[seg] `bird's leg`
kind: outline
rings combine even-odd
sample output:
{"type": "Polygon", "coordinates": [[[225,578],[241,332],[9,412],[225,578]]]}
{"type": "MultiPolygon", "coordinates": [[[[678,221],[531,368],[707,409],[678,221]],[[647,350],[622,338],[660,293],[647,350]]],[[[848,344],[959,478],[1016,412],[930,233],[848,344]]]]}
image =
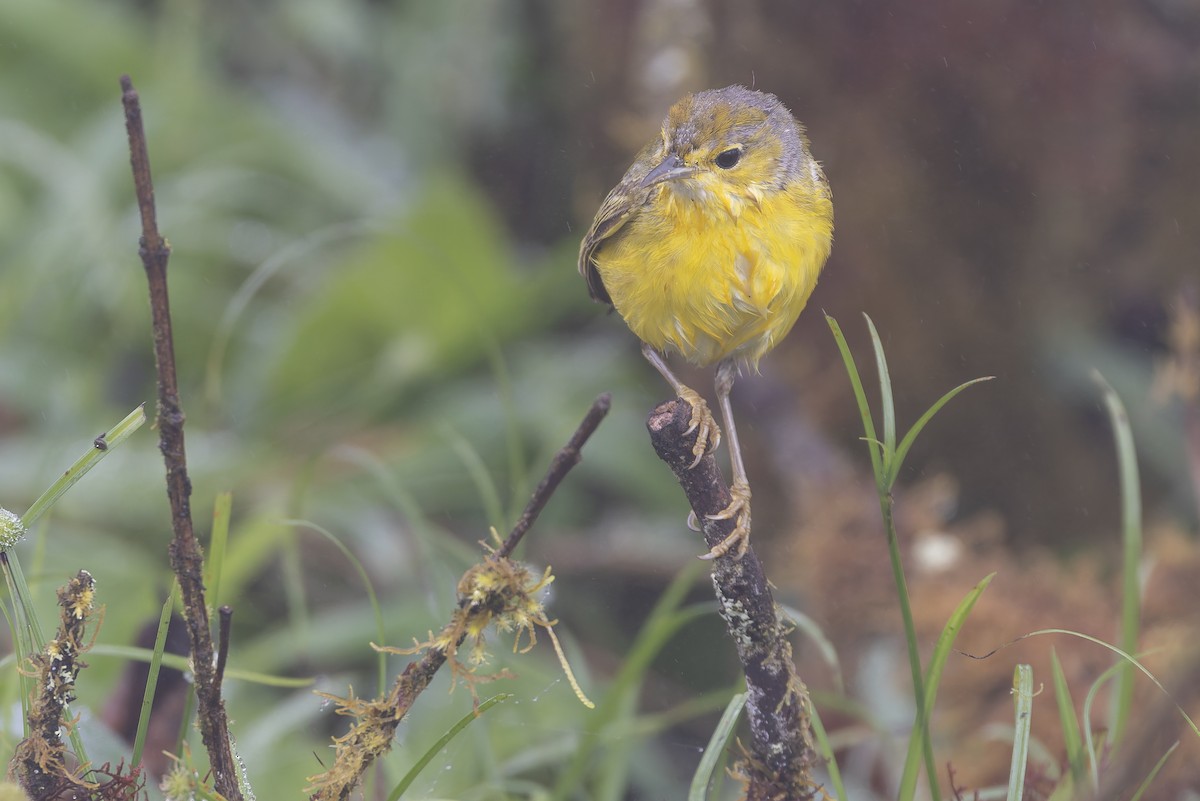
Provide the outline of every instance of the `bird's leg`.
{"type": "Polygon", "coordinates": [[[698,393],[685,385],[672,372],[661,354],[649,345],[643,343],[642,352],[644,356],[660,373],[671,386],[678,397],[688,402],[692,410],[689,427],[685,434],[697,431],[696,441],[693,447],[694,460],[689,467],[694,468],[705,454],[717,448],[721,440],[721,432],[706,402],[698,393]]]}
{"type": "Polygon", "coordinates": [[[750,489],[731,408],[730,395],[737,372],[736,363],[730,358],[719,363],[716,372],[715,387],[723,422],[728,440],[733,478],[730,490],[732,498],[730,504],[720,512],[708,517],[713,520],[735,519],[735,529],[722,541],[700,558],[713,559],[724,555],[736,547],[735,559],[742,558],[749,546],[751,524],[750,489]]]}

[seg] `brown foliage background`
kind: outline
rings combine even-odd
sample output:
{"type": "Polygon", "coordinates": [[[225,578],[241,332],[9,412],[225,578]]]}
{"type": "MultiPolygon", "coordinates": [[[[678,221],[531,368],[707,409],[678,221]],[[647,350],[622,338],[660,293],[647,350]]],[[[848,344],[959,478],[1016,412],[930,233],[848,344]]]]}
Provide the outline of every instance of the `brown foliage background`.
{"type": "MultiPolygon", "coordinates": [[[[893,8],[871,3],[701,2],[522,3],[533,53],[511,124],[475,141],[476,162],[517,230],[532,238],[559,234],[564,223],[584,227],[600,197],[655,128],[666,106],[683,91],[740,82],[777,93],[804,122],[834,188],[837,227],[834,254],[811,304],[838,316],[861,354],[865,342],[854,316],[868,311],[886,340],[901,419],[913,420],[940,391],[975,375],[995,374],[1000,380],[941,418],[913,457],[919,471],[932,459],[961,478],[965,508],[999,508],[1014,539],[1068,547],[1091,537],[1098,522],[1116,519],[1111,441],[1086,371],[1099,365],[1126,395],[1148,380],[1149,356],[1163,348],[1165,301],[1197,272],[1200,230],[1194,178],[1200,171],[1200,12],[1180,4],[1099,2],[1084,5],[1005,2],[980,5],[935,0],[893,8]],[[556,207],[564,180],[571,182],[574,210],[556,207]],[[1142,364],[1128,373],[1129,355],[1142,364]]],[[[810,313],[764,370],[777,385],[750,404],[778,403],[796,414],[817,415],[847,434],[857,430],[852,406],[821,407],[822,382],[842,380],[811,363],[808,355],[819,350],[822,366],[834,357],[819,315],[810,313]]],[[[1152,489],[1169,493],[1183,454],[1150,454],[1152,489]]]]}

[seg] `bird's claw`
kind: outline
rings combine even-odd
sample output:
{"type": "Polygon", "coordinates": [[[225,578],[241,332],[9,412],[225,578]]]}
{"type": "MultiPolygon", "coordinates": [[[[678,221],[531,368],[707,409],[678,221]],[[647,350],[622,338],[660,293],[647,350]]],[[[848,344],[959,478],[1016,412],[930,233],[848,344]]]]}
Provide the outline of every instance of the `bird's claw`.
{"type": "Polygon", "coordinates": [[[751,492],[748,484],[744,481],[736,482],[730,489],[731,503],[719,512],[706,517],[710,520],[720,520],[735,519],[735,528],[725,539],[699,558],[706,560],[712,560],[725,555],[736,548],[734,559],[742,559],[749,547],[751,528],[751,510],[750,506],[751,492]]]}
{"type": "Polygon", "coordinates": [[[684,400],[691,406],[692,412],[688,429],[684,432],[685,436],[697,431],[696,438],[692,451],[694,458],[688,469],[695,468],[706,453],[712,452],[719,447],[721,440],[721,433],[716,421],[703,397],[693,390],[685,386],[678,393],[679,397],[684,400]]]}

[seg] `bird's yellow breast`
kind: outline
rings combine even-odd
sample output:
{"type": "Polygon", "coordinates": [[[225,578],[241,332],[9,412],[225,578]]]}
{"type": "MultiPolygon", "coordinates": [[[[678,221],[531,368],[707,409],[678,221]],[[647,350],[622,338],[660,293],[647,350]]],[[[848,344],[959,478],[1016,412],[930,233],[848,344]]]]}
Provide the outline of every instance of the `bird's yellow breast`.
{"type": "Polygon", "coordinates": [[[718,186],[698,185],[689,194],[664,185],[592,256],[612,303],[638,338],[661,351],[675,351],[701,367],[733,356],[756,368],[759,359],[787,334],[807,302],[832,246],[832,204],[826,190],[771,189],[750,195],[729,193],[718,186]]]}

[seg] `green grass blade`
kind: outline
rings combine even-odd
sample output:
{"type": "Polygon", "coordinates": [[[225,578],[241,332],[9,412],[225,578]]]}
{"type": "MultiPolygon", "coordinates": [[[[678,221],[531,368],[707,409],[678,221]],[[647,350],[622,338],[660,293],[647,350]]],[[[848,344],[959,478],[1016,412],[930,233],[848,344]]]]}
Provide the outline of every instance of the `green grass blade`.
{"type": "MultiPolygon", "coordinates": [[[[900,801],[911,801],[915,796],[919,768],[927,741],[928,722],[931,718],[937,691],[946,661],[959,631],[973,607],[994,576],[993,572],[979,582],[958,605],[943,629],[931,657],[924,683],[924,699],[913,725],[899,791],[897,796],[900,801]]],[[[931,797],[937,800],[940,796],[937,775],[931,769],[926,758],[926,772],[931,773],[928,777],[931,797]]]]}
{"type": "MultiPolygon", "coordinates": [[[[19,600],[20,594],[19,585],[24,586],[24,579],[20,572],[19,564],[10,558],[10,553],[0,551],[0,565],[7,585],[11,608],[6,608],[14,651],[12,655],[17,665],[23,665],[30,654],[35,652],[33,641],[34,636],[41,638],[40,632],[35,634],[36,619],[31,621],[27,619],[27,609],[19,600]]],[[[29,736],[29,708],[34,686],[34,678],[22,670],[15,671],[22,705],[23,738],[29,736]]],[[[28,593],[27,586],[24,591],[28,593]]]]}
{"type": "Polygon", "coordinates": [[[712,778],[731,738],[732,738],[746,700],[746,693],[737,693],[729,702],[717,726],[714,730],[693,777],[687,798],[690,801],[705,801],[712,778]]]}
{"type": "MultiPolygon", "coordinates": [[[[1113,431],[1118,462],[1122,515],[1123,562],[1122,567],[1122,611],[1120,647],[1130,654],[1137,648],[1140,624],[1140,592],[1139,571],[1142,555],[1141,502],[1137,459],[1127,412],[1117,393],[1098,372],[1094,371],[1092,375],[1101,388],[1113,431]]],[[[1131,712],[1133,700],[1133,669],[1127,663],[1118,674],[1111,728],[1111,740],[1114,744],[1120,741],[1131,712]]]]}
{"type": "Polygon", "coordinates": [[[883,468],[883,445],[877,438],[871,412],[857,367],[841,328],[832,316],[825,314],[826,321],[832,332],[844,363],[853,389],[860,413],[874,473],[881,492],[886,491],[882,482],[886,474],[883,468]]]}
{"type": "MultiPolygon", "coordinates": [[[[175,748],[173,753],[178,754],[183,754],[183,745],[187,741],[189,732],[192,731],[196,706],[196,696],[194,692],[190,692],[185,695],[185,703],[183,711],[180,717],[180,725],[176,740],[175,748]]],[[[227,669],[226,679],[229,675],[227,669]]]]}
{"type": "Polygon", "coordinates": [[[921,736],[913,739],[920,742],[927,773],[930,777],[934,801],[937,801],[936,767],[932,750],[932,742],[929,732],[929,721],[920,714],[920,710],[924,709],[926,696],[925,679],[922,667],[915,625],[893,513],[893,496],[881,486],[879,493],[879,502],[886,535],[891,567],[904,629],[906,649],[910,668],[910,675],[918,714],[915,722],[920,726],[921,736]]]}
{"type": "MultiPolygon", "coordinates": [[[[1117,655],[1144,675],[1168,698],[1172,697],[1158,679],[1135,657],[1118,647],[1090,635],[1070,630],[1053,628],[1038,630],[1025,635],[1021,639],[1052,634],[1063,634],[1080,638],[1101,646],[1117,655]]],[[[1200,728],[1176,702],[1176,707],[1191,730],[1200,738],[1200,728]]]]}
{"type": "Polygon", "coordinates": [[[312,677],[293,677],[270,674],[242,669],[227,668],[224,675],[226,681],[234,680],[246,682],[263,686],[287,689],[293,689],[309,687],[316,683],[316,679],[312,677]]]}
{"type": "Polygon", "coordinates": [[[37,499],[21,519],[27,530],[69,489],[116,447],[130,436],[146,422],[144,404],[137,407],[111,429],[96,439],[96,444],[76,460],[74,464],[37,499]]]}
{"type": "Polygon", "coordinates": [[[174,608],[178,592],[178,582],[172,582],[170,591],[160,613],[160,619],[147,675],[130,764],[136,766],[141,764],[143,751],[154,697],[159,677],[171,615],[174,608]]]}
{"type": "Polygon", "coordinates": [[[1051,661],[1052,677],[1061,730],[1063,736],[1068,765],[1073,785],[1077,787],[1082,786],[1086,773],[1086,766],[1083,760],[1083,744],[1075,709],[1065,675],[1055,649],[1051,649],[1051,661]]]}
{"type": "Polygon", "coordinates": [[[220,607],[220,587],[227,546],[231,515],[232,493],[227,490],[217,494],[214,505],[212,534],[205,572],[205,585],[208,590],[207,597],[211,607],[210,612],[220,607]]]}
{"type": "Polygon", "coordinates": [[[1094,741],[1094,728],[1092,724],[1092,708],[1101,688],[1118,673],[1121,663],[1116,663],[1108,668],[1093,682],[1086,695],[1082,709],[1084,743],[1088,758],[1089,772],[1093,794],[1099,789],[1099,765],[1102,747],[1094,741]]]}
{"type": "MultiPolygon", "coordinates": [[[[299,677],[279,676],[229,667],[225,671],[225,680],[239,680],[261,685],[286,689],[296,689],[312,686],[316,680],[310,677],[299,677]]],[[[149,663],[154,655],[153,650],[141,647],[109,644],[97,644],[87,652],[90,657],[100,656],[128,660],[140,661],[149,663]]],[[[192,666],[188,657],[163,652],[160,662],[163,666],[186,672],[190,671],[192,666]]]]}
{"type": "Polygon", "coordinates": [[[335,451],[340,460],[358,467],[368,473],[383,491],[385,500],[399,511],[414,533],[413,543],[418,552],[417,557],[423,564],[435,558],[434,549],[465,565],[473,564],[478,558],[478,547],[473,543],[469,545],[454,537],[448,536],[427,517],[416,497],[399,481],[377,455],[362,447],[341,446],[335,451]]]}
{"type": "MultiPolygon", "coordinates": [[[[293,529],[290,536],[281,536],[277,549],[280,572],[279,586],[286,611],[286,620],[282,626],[292,632],[298,642],[307,643],[312,641],[312,618],[299,537],[293,529]]],[[[253,526],[242,529],[248,535],[243,539],[248,540],[262,529],[253,526]]]]}
{"type": "Polygon", "coordinates": [[[506,450],[510,483],[509,513],[504,519],[509,522],[506,527],[511,527],[532,492],[530,472],[526,460],[517,402],[512,379],[503,350],[494,334],[486,333],[481,336],[485,345],[492,376],[505,421],[506,450]]]}
{"type": "MultiPolygon", "coordinates": [[[[917,744],[928,774],[934,801],[938,800],[938,787],[936,771],[928,729],[928,720],[919,711],[925,708],[926,692],[909,596],[894,522],[891,489],[903,459],[916,436],[936,411],[961,389],[953,390],[945,396],[909,431],[901,445],[902,453],[894,452],[896,430],[893,399],[887,365],[878,333],[869,317],[867,319],[880,377],[884,419],[884,442],[878,440],[860,376],[844,336],[836,320],[826,314],[826,319],[833,333],[849,375],[859,408],[871,458],[888,545],[894,581],[904,626],[912,683],[918,711],[916,721],[921,733],[909,744],[917,744]]],[[[911,764],[904,769],[914,771],[910,777],[911,791],[915,793],[918,765],[911,764]]]]}
{"type": "Polygon", "coordinates": [[[815,702],[809,704],[810,717],[820,753],[824,757],[829,774],[830,782],[833,786],[836,797],[842,801],[849,801],[834,750],[816,708],[815,702]]]}
{"type": "Polygon", "coordinates": [[[961,384],[947,392],[930,407],[909,430],[902,439],[896,450],[894,457],[890,460],[890,469],[887,475],[886,485],[889,489],[894,485],[903,462],[917,437],[930,420],[952,399],[969,386],[994,379],[991,375],[974,379],[961,384]]]}
{"type": "MultiPolygon", "coordinates": [[[[629,738],[643,738],[657,735],[681,724],[725,708],[728,704],[730,690],[726,688],[719,688],[700,695],[692,697],[665,711],[640,715],[626,728],[612,730],[613,741],[629,738]]],[[[743,686],[739,679],[739,689],[743,686]]]]}
{"type": "Polygon", "coordinates": [[[456,723],[423,754],[408,772],[393,789],[387,797],[388,801],[397,801],[434,757],[456,736],[472,722],[493,707],[513,697],[512,693],[500,693],[480,703],[478,708],[467,714],[456,723]]]}
{"type": "Polygon", "coordinates": [[[221,319],[215,326],[205,368],[205,397],[215,408],[223,404],[222,378],[226,353],[232,339],[234,330],[260,289],[275,275],[283,269],[324,248],[367,235],[372,229],[373,221],[355,221],[332,224],[318,229],[274,252],[256,268],[243,282],[226,305],[221,319]]]}
{"type": "Polygon", "coordinates": [[[881,340],[871,318],[863,313],[868,326],[873,348],[880,383],[883,438],[882,465],[885,475],[893,474],[892,463],[896,453],[896,420],[890,376],[881,340]]]}
{"type": "Polygon", "coordinates": [[[628,715],[636,700],[643,678],[653,659],[681,627],[712,612],[713,604],[697,605],[680,610],[680,606],[706,566],[697,560],[697,564],[690,564],[681,571],[663,593],[638,633],[637,637],[593,714],[587,716],[585,730],[570,762],[560,773],[550,798],[561,801],[578,794],[596,750],[601,744],[605,730],[613,726],[624,715],[628,715]]]}
{"type": "Polygon", "coordinates": [[[46,639],[42,632],[33,602],[32,595],[26,582],[21,566],[14,553],[3,553],[0,557],[10,594],[13,600],[17,626],[14,630],[14,644],[19,658],[22,662],[32,654],[40,651],[45,647],[46,639]]]}
{"type": "Polygon", "coordinates": [[[1018,664],[1014,672],[1014,681],[1013,685],[1015,712],[1014,743],[1008,783],[1007,801],[1021,801],[1023,797],[1024,785],[1029,752],[1030,734],[1033,700],[1033,687],[1032,668],[1025,664],[1018,664]]]}
{"type": "Polygon", "coordinates": [[[443,424],[443,430],[453,449],[463,464],[476,487],[488,524],[501,533],[509,528],[499,490],[479,452],[468,439],[464,437],[448,424],[443,424]]]}
{"type": "Polygon", "coordinates": [[[630,776],[638,743],[631,737],[619,737],[620,732],[632,731],[635,727],[637,706],[642,685],[651,663],[680,628],[690,622],[711,615],[715,609],[715,603],[702,603],[680,609],[647,626],[652,626],[655,633],[636,644],[627,659],[634,663],[631,671],[619,671],[613,683],[613,689],[625,688],[614,693],[607,724],[602,728],[596,729],[601,747],[596,750],[598,758],[593,761],[592,773],[594,779],[588,801],[621,801],[628,797],[630,776]]]}
{"type": "MultiPolygon", "coordinates": [[[[350,549],[328,530],[311,521],[301,520],[283,520],[282,524],[295,527],[311,529],[327,539],[338,549],[357,572],[362,582],[374,615],[378,641],[381,645],[386,642],[386,632],[381,607],[370,577],[361,562],[350,549]]],[[[382,694],[387,689],[386,672],[386,654],[381,652],[377,655],[378,677],[378,692],[382,694]]]]}
{"type": "Polygon", "coordinates": [[[1137,790],[1129,801],[1140,801],[1145,792],[1149,787],[1168,759],[1180,745],[1180,741],[1176,741],[1163,755],[1158,761],[1140,785],[1137,790]]]}
{"type": "Polygon", "coordinates": [[[777,607],[817,648],[822,659],[831,670],[835,691],[839,694],[845,694],[844,679],[838,656],[832,643],[814,619],[799,610],[789,605],[780,603],[777,607]]]}
{"type": "Polygon", "coordinates": [[[1064,773],[1060,777],[1050,794],[1045,801],[1074,801],[1081,795],[1076,792],[1077,785],[1073,780],[1070,773],[1064,773]]]}

